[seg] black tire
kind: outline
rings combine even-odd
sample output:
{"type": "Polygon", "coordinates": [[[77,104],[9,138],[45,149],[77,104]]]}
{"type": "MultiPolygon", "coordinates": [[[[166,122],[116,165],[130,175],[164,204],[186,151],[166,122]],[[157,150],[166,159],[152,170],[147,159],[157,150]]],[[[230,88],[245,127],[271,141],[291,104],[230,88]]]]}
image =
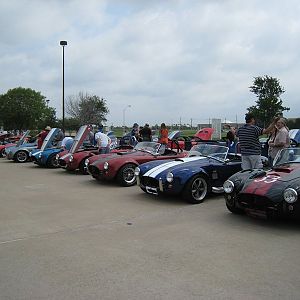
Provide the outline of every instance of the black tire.
{"type": "Polygon", "coordinates": [[[236,206],[236,196],[235,194],[231,194],[229,199],[229,195],[227,195],[225,196],[226,202],[226,206],[229,211],[234,214],[244,214],[245,212],[241,209],[236,206]]]}
{"type": "Polygon", "coordinates": [[[87,169],[85,167],[85,159],[87,158],[85,158],[80,162],[79,167],[79,172],[84,175],[88,175],[87,169]]]}
{"type": "Polygon", "coordinates": [[[136,184],[136,179],[134,173],[134,172],[136,165],[131,163],[129,163],[120,168],[120,169],[117,175],[117,180],[120,185],[125,187],[132,186],[136,184]]]}
{"type": "Polygon", "coordinates": [[[24,163],[29,159],[29,155],[27,151],[21,150],[17,152],[16,152],[14,160],[19,163],[24,163]]]}
{"type": "Polygon", "coordinates": [[[51,154],[53,155],[50,155],[48,159],[46,165],[48,166],[46,167],[53,168],[58,168],[59,166],[58,160],[56,158],[56,154],[51,154]]]}
{"type": "Polygon", "coordinates": [[[0,152],[0,158],[4,157],[5,149],[4,147],[0,152]]]}
{"type": "Polygon", "coordinates": [[[211,186],[209,182],[206,177],[201,175],[197,175],[190,179],[185,186],[183,190],[182,195],[183,199],[190,203],[194,204],[198,204],[202,202],[203,202],[204,198],[210,194],[211,192],[211,186]]]}

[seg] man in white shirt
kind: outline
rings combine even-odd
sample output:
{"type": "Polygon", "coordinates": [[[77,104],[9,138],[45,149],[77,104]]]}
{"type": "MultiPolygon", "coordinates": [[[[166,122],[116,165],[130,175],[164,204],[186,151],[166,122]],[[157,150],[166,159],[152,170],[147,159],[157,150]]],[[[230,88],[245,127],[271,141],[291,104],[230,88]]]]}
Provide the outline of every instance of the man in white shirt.
{"type": "Polygon", "coordinates": [[[109,153],[109,145],[111,141],[109,137],[105,134],[99,131],[95,134],[95,138],[97,145],[99,148],[99,153],[102,154],[109,153]]]}
{"type": "Polygon", "coordinates": [[[64,137],[61,143],[61,148],[63,148],[65,150],[70,150],[74,140],[72,137],[67,137],[69,136],[65,137],[64,137]]]}

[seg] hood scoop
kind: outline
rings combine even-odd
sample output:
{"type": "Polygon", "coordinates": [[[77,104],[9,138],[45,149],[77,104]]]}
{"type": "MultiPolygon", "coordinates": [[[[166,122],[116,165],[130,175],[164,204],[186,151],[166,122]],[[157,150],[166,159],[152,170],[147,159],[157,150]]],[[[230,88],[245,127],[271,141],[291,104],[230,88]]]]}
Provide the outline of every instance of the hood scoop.
{"type": "Polygon", "coordinates": [[[276,167],[272,169],[276,172],[290,173],[294,170],[292,168],[286,167],[276,167]]]}

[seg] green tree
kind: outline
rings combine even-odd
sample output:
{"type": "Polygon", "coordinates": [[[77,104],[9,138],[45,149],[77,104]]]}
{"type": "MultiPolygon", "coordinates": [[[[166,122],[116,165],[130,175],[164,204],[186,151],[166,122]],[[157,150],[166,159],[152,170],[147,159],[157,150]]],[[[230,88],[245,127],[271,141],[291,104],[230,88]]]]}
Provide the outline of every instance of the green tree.
{"type": "Polygon", "coordinates": [[[108,114],[109,110],[104,99],[99,97],[95,95],[83,94],[85,93],[81,92],[76,96],[70,96],[68,97],[66,110],[69,115],[73,118],[79,120],[80,125],[87,124],[100,124],[107,121],[106,116],[108,114]]]}
{"type": "Polygon", "coordinates": [[[256,105],[252,106],[247,109],[249,113],[253,113],[258,121],[261,125],[265,125],[271,122],[274,116],[282,115],[283,111],[287,111],[291,109],[283,106],[283,102],[280,97],[285,91],[283,87],[280,84],[279,80],[270,76],[266,75],[262,77],[255,77],[254,80],[253,85],[249,87],[251,92],[252,92],[257,96],[256,105]]]}
{"type": "Polygon", "coordinates": [[[0,119],[4,128],[9,129],[28,129],[26,128],[35,129],[41,126],[48,125],[47,122],[55,120],[55,109],[47,107],[45,99],[47,99],[39,92],[37,92],[29,88],[18,87],[13,89],[8,90],[6,94],[0,95],[0,119]]]}

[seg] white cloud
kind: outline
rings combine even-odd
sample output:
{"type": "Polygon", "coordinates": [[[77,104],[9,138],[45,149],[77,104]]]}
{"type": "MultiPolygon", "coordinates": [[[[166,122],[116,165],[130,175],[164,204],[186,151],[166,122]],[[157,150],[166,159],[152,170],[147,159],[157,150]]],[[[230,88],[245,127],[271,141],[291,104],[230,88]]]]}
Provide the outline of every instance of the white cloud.
{"type": "Polygon", "coordinates": [[[269,75],[278,78],[287,91],[282,97],[285,105],[291,108],[287,116],[299,116],[300,110],[298,104],[299,86],[297,82],[299,75],[299,63],[300,3],[295,0],[285,1],[251,1],[243,2],[235,0],[215,1],[130,1],[112,0],[102,1],[18,1],[14,0],[0,2],[0,73],[2,81],[0,93],[4,93],[9,89],[18,86],[30,87],[39,91],[51,100],[50,105],[56,107],[59,115],[61,111],[61,84],[62,54],[59,40],[67,40],[68,44],[65,50],[65,96],[72,95],[82,91],[97,95],[106,99],[110,109],[109,124],[122,124],[122,111],[129,103],[133,106],[125,111],[128,125],[134,122],[143,123],[177,122],[190,123],[190,119],[207,120],[213,117],[242,120],[247,107],[254,104],[255,96],[248,91],[254,76],[269,75]]]}

